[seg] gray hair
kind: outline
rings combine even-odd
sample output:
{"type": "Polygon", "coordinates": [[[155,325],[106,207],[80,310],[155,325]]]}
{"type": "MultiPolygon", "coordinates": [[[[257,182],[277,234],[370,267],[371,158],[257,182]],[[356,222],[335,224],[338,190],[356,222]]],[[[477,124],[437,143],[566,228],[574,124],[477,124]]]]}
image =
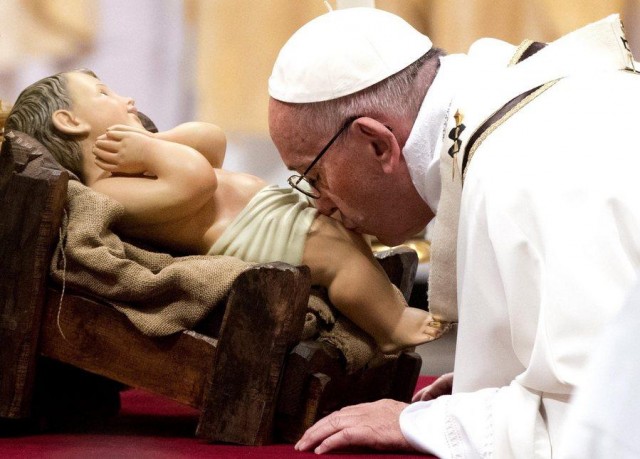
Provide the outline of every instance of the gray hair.
{"type": "Polygon", "coordinates": [[[438,48],[433,48],[415,62],[399,72],[372,86],[354,94],[327,101],[287,105],[295,111],[294,119],[298,126],[313,126],[316,132],[329,136],[341,126],[350,116],[369,116],[373,118],[383,115],[394,118],[415,121],[417,115],[428,89],[438,69],[440,56],[445,55],[444,51],[438,48]]]}
{"type": "Polygon", "coordinates": [[[72,102],[68,90],[67,74],[75,72],[83,73],[98,78],[92,71],[85,69],[79,69],[68,72],[59,73],[42,79],[30,85],[20,93],[5,122],[5,132],[9,130],[16,130],[26,133],[42,143],[62,166],[82,178],[83,157],[78,137],[60,132],[54,125],[52,121],[53,113],[60,109],[72,109],[72,102]]]}

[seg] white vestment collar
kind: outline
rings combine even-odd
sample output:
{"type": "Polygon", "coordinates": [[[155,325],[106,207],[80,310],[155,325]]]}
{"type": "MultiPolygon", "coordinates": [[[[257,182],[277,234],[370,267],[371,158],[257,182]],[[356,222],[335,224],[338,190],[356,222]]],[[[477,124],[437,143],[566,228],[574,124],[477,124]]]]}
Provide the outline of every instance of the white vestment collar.
{"type": "MultiPolygon", "coordinates": [[[[623,41],[624,34],[618,15],[613,15],[560,38],[539,53],[516,66],[495,66],[503,55],[511,55],[512,46],[497,40],[481,40],[472,46],[469,55],[459,54],[442,57],[440,68],[424,100],[403,151],[414,186],[424,200],[435,213],[440,199],[441,183],[439,168],[440,156],[448,125],[459,104],[464,105],[466,130],[460,137],[464,145],[477,126],[513,97],[551,80],[586,71],[599,71],[603,69],[632,67],[632,58],[623,41]],[[544,59],[544,65],[539,65],[539,59],[544,59]]],[[[464,155],[456,155],[459,165],[464,155]]]]}
{"type": "Polygon", "coordinates": [[[454,93],[459,84],[466,56],[462,54],[443,56],[440,60],[440,67],[433,82],[426,95],[402,152],[407,164],[414,185],[421,197],[435,213],[437,209],[440,195],[440,178],[439,169],[440,153],[446,133],[446,129],[449,119],[452,115],[451,110],[454,93]]]}

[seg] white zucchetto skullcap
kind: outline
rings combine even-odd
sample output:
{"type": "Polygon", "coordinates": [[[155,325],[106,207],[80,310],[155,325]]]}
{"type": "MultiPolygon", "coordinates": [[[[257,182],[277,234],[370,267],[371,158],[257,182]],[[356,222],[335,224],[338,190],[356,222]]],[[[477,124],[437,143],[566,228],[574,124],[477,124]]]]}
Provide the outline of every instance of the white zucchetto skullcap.
{"type": "Polygon", "coordinates": [[[379,82],[412,64],[432,48],[430,39],[415,29],[400,17],[385,11],[368,7],[359,7],[331,11],[312,20],[295,32],[281,50],[276,60],[269,82],[269,95],[282,102],[303,103],[325,101],[355,93],[379,82]]]}

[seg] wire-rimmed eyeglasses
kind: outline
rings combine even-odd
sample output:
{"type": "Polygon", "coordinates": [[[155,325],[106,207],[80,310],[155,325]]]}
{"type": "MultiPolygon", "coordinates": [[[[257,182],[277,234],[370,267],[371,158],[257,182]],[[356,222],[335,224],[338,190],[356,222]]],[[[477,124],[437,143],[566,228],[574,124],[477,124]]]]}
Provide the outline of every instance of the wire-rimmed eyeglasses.
{"type": "Polygon", "coordinates": [[[337,139],[355,120],[362,116],[352,116],[346,120],[346,121],[340,129],[331,139],[310,164],[302,174],[294,174],[287,179],[290,186],[311,198],[316,199],[320,198],[321,195],[319,191],[313,184],[311,180],[306,176],[310,171],[322,157],[337,139]]]}

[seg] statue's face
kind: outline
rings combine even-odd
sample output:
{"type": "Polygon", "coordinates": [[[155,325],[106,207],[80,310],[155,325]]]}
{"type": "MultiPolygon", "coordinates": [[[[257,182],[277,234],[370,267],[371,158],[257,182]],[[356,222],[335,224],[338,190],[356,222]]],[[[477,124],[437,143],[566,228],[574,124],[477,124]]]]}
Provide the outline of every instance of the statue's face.
{"type": "Polygon", "coordinates": [[[116,124],[121,124],[138,127],[142,125],[137,115],[137,111],[133,98],[120,96],[101,81],[93,76],[77,72],[71,72],[66,75],[68,91],[72,101],[72,112],[79,120],[88,124],[90,131],[90,136],[94,138],[105,133],[107,128],[116,124]]]}

